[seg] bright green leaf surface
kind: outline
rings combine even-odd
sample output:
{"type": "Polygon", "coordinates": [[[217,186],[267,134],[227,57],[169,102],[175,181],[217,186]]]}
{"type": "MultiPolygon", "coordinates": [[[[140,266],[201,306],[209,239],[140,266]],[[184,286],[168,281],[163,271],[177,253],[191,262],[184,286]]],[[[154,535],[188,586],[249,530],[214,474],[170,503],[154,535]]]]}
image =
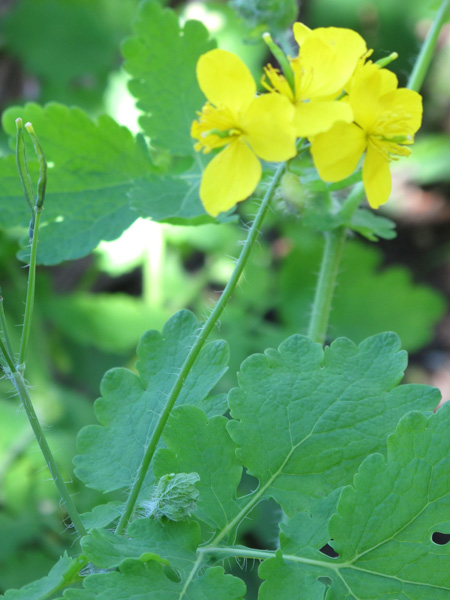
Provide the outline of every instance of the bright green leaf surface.
{"type": "Polygon", "coordinates": [[[404,385],[396,388],[406,366],[406,354],[401,351],[398,337],[388,333],[369,338],[357,346],[345,338],[339,339],[323,351],[321,346],[302,336],[293,336],[281,344],[278,350],[268,349],[264,355],[254,355],[243,363],[239,377],[240,388],[230,391],[229,400],[233,420],[228,425],[231,436],[238,446],[238,455],[248,472],[260,480],[260,487],[256,493],[262,497],[273,497],[289,515],[309,505],[316,499],[327,495],[336,488],[349,483],[360,462],[370,453],[384,448],[386,435],[393,431],[399,419],[407,412],[414,409],[431,410],[439,403],[439,394],[436,389],[415,385],[404,385]]]}
{"type": "MultiPolygon", "coordinates": [[[[180,225],[189,224],[201,225],[215,221],[205,212],[199,197],[199,189],[205,161],[201,156],[197,155],[191,168],[178,176],[157,176],[150,174],[136,181],[134,186],[129,193],[130,203],[133,209],[142,217],[149,217],[155,221],[162,221],[180,225]]],[[[222,214],[221,221],[225,220],[222,214]]]]}
{"type": "Polygon", "coordinates": [[[160,449],[155,457],[154,468],[155,476],[160,477],[166,473],[194,471],[200,475],[200,481],[195,484],[200,493],[197,507],[193,514],[216,529],[225,527],[237,513],[236,490],[241,478],[242,470],[235,454],[235,447],[226,430],[227,419],[219,416],[207,420],[205,414],[196,407],[184,406],[174,411],[166,427],[163,437],[168,449],[160,449]]]}
{"type": "MultiPolygon", "coordinates": [[[[401,265],[380,270],[382,255],[378,249],[349,241],[345,246],[330,317],[329,335],[331,339],[346,335],[357,343],[369,336],[384,331],[394,330],[400,337],[403,347],[409,351],[417,350],[429,342],[433,335],[433,327],[438,319],[442,317],[445,309],[445,301],[437,292],[423,285],[414,285],[409,271],[401,265]]],[[[306,234],[301,237],[294,233],[296,240],[296,247],[286,259],[282,267],[280,284],[281,292],[280,308],[284,323],[295,329],[306,333],[321,257],[323,242],[306,234]]]]}
{"type": "MultiPolygon", "coordinates": [[[[49,164],[47,192],[41,228],[39,234],[38,261],[44,264],[56,264],[64,260],[78,258],[87,254],[95,248],[101,240],[112,240],[119,236],[136,218],[136,213],[129,208],[126,195],[131,186],[131,179],[147,174],[152,168],[144,143],[135,140],[127,129],[120,126],[107,116],[100,117],[97,123],[90,120],[82,110],[75,108],[71,109],[57,104],[50,104],[43,108],[35,104],[29,104],[24,107],[12,107],[4,112],[2,120],[4,129],[10,136],[15,136],[15,119],[21,116],[24,122],[31,121],[39,138],[49,164]]],[[[0,220],[4,228],[22,227],[27,230],[30,216],[23,194],[13,156],[0,159],[0,220]]],[[[33,151],[28,145],[28,154],[32,176],[37,184],[36,162],[33,151]]],[[[28,248],[21,253],[26,261],[28,248]]]]}
{"type": "Polygon", "coordinates": [[[96,506],[90,511],[81,515],[81,518],[85,527],[88,531],[95,528],[101,528],[107,526],[120,517],[123,509],[123,503],[117,501],[113,501],[106,504],[101,504],[96,506]]]}
{"type": "MultiPolygon", "coordinates": [[[[78,446],[81,455],[74,458],[77,476],[89,486],[104,491],[109,491],[131,486],[143,456],[145,447],[180,369],[198,333],[199,324],[193,314],[188,311],[180,311],[169,320],[162,332],[150,331],[144,334],[138,347],[137,375],[126,369],[114,369],[106,373],[101,386],[102,398],[96,401],[95,409],[100,425],[88,426],[79,433],[78,446]]],[[[178,404],[194,404],[214,413],[217,407],[215,402],[205,401],[210,391],[227,369],[228,357],[228,346],[222,341],[209,343],[205,345],[187,378],[178,400],[178,404]]]]}
{"type": "Polygon", "coordinates": [[[200,90],[196,79],[195,68],[200,55],[212,49],[215,45],[209,38],[208,30],[198,21],[187,21],[182,30],[179,26],[178,19],[174,11],[162,8],[155,2],[146,2],[142,6],[134,28],[136,35],[125,42],[123,46],[123,53],[125,60],[125,68],[133,78],[129,85],[130,91],[138,100],[137,106],[146,114],[140,118],[140,123],[145,133],[149,136],[154,147],[169,150],[176,155],[194,154],[193,143],[190,134],[191,124],[204,102],[204,97],[200,90]]]}
{"type": "MultiPolygon", "coordinates": [[[[379,454],[370,455],[362,464],[352,486],[344,488],[338,506],[338,513],[331,518],[329,529],[331,543],[339,555],[337,559],[327,558],[317,550],[321,546],[310,547],[305,554],[304,519],[283,526],[282,549],[284,560],[279,556],[264,563],[259,574],[268,581],[262,587],[261,600],[268,600],[270,591],[276,584],[284,593],[277,595],[280,600],[290,599],[289,590],[302,585],[311,585],[311,576],[331,586],[327,599],[360,600],[398,599],[403,600],[448,600],[450,596],[450,548],[448,544],[439,545],[431,540],[434,532],[450,533],[450,438],[447,433],[450,408],[448,403],[434,415],[428,417],[416,412],[409,413],[400,421],[395,434],[388,439],[387,459],[379,454]]],[[[319,592],[313,598],[322,598],[319,592]]]]}

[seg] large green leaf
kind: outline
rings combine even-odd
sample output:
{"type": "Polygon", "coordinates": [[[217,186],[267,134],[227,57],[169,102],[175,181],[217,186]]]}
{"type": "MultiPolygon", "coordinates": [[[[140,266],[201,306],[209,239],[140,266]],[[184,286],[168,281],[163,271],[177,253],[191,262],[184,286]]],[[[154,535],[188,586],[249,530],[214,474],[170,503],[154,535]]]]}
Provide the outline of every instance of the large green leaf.
{"type": "Polygon", "coordinates": [[[85,556],[95,564],[105,569],[121,568],[114,573],[88,576],[84,582],[85,591],[68,590],[63,597],[73,600],[85,600],[99,598],[117,599],[128,598],[141,599],[148,598],[166,600],[180,600],[184,597],[194,600],[205,600],[211,598],[219,600],[236,600],[245,594],[245,584],[239,579],[225,574],[221,567],[213,567],[199,574],[196,565],[197,555],[196,550],[201,541],[200,529],[197,523],[190,522],[160,522],[147,519],[138,519],[130,525],[127,537],[115,535],[107,531],[94,531],[90,536],[83,538],[82,545],[85,556]]]}
{"type": "Polygon", "coordinates": [[[260,575],[269,581],[263,585],[260,597],[264,600],[271,598],[270,592],[276,586],[280,592],[277,597],[281,600],[293,598],[288,590],[307,588],[311,598],[324,598],[324,586],[320,595],[319,582],[330,587],[326,599],[353,600],[405,599],[414,600],[448,600],[450,596],[450,545],[437,543],[432,539],[435,532],[450,534],[450,438],[447,433],[450,408],[448,404],[428,418],[417,412],[408,413],[400,422],[395,433],[388,440],[387,458],[379,454],[370,455],[362,464],[353,484],[343,490],[338,506],[338,513],[331,518],[329,525],[330,542],[339,556],[333,560],[324,556],[317,545],[305,548],[305,520],[288,524],[283,535],[280,554],[262,565],[260,575]],[[314,586],[316,594],[311,593],[314,586]]]}
{"type": "Polygon", "coordinates": [[[439,403],[439,393],[435,389],[417,385],[406,385],[395,387],[401,379],[406,365],[406,354],[401,350],[397,335],[386,333],[369,338],[357,346],[345,338],[338,339],[324,351],[321,346],[302,336],[293,336],[281,344],[278,350],[268,349],[264,355],[254,355],[243,363],[239,377],[240,388],[230,391],[229,402],[233,419],[228,425],[231,436],[238,446],[238,456],[250,474],[260,479],[260,487],[256,493],[260,497],[273,497],[289,515],[309,506],[317,499],[350,482],[361,461],[370,453],[384,448],[386,435],[393,431],[399,419],[411,409],[432,410],[439,403]]]}
{"type": "MultiPolygon", "coordinates": [[[[8,134],[15,136],[15,119],[19,117],[32,123],[49,162],[47,193],[39,237],[38,262],[49,265],[84,256],[94,249],[101,240],[112,240],[119,236],[136,218],[136,214],[129,208],[126,195],[131,186],[131,180],[153,170],[143,140],[135,140],[128,130],[106,116],[99,117],[97,124],[89,119],[82,110],[51,103],[43,108],[36,104],[29,104],[24,107],[12,107],[3,114],[3,127],[8,134]]],[[[0,222],[5,229],[20,226],[27,230],[30,217],[23,195],[13,156],[0,159],[0,222]]],[[[31,173],[37,183],[37,166],[32,149],[28,146],[31,173]]],[[[29,249],[22,251],[22,256],[26,261],[29,249]]]]}
{"type": "MultiPolygon", "coordinates": [[[[180,311],[167,322],[162,332],[150,331],[143,336],[138,347],[137,375],[126,369],[112,369],[106,373],[101,386],[102,397],[95,403],[95,412],[101,425],[88,426],[81,430],[78,439],[78,447],[81,454],[74,459],[77,476],[89,486],[104,491],[129,488],[133,483],[148,441],[184,361],[198,334],[199,324],[193,314],[188,311],[180,311]]],[[[226,370],[228,361],[228,347],[224,341],[209,342],[204,346],[188,376],[178,399],[178,404],[191,404],[200,406],[211,414],[224,411],[222,405],[217,406],[213,399],[207,399],[208,394],[226,370]]],[[[151,481],[150,473],[147,479],[147,488],[151,481]]]]}
{"type": "Polygon", "coordinates": [[[212,49],[216,45],[210,40],[208,30],[198,21],[187,21],[181,29],[174,11],[162,8],[158,3],[151,1],[142,5],[134,27],[135,35],[124,43],[123,48],[126,69],[132,77],[129,86],[131,92],[138,100],[137,106],[145,113],[139,121],[145,133],[149,136],[154,147],[167,150],[176,155],[194,154],[193,144],[190,134],[191,124],[205,101],[197,83],[195,70],[197,61],[200,55],[212,49]]]}
{"type": "Polygon", "coordinates": [[[129,560],[121,564],[120,571],[106,574],[92,575],[85,579],[85,590],[68,590],[63,597],[68,600],[134,600],[179,600],[183,598],[187,600],[241,600],[245,593],[245,585],[243,581],[231,575],[226,575],[221,567],[208,568],[203,575],[198,576],[184,588],[186,582],[175,581],[167,576],[162,565],[154,561],[143,564],[141,561],[129,560]]]}

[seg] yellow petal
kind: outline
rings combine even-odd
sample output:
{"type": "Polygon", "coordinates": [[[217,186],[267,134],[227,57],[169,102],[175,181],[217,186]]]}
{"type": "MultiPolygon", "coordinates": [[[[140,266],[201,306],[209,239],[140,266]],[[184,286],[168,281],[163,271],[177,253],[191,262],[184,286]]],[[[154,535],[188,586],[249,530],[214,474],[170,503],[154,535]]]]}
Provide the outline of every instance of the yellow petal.
{"type": "Polygon", "coordinates": [[[421,95],[414,91],[404,88],[400,88],[383,96],[380,102],[382,111],[389,111],[397,115],[404,126],[403,135],[411,135],[415,134],[421,125],[423,109],[421,95]]]}
{"type": "Polygon", "coordinates": [[[388,201],[392,186],[391,177],[388,160],[379,152],[369,144],[363,167],[363,182],[366,193],[367,199],[371,207],[375,209],[388,201]]]}
{"type": "Polygon", "coordinates": [[[294,106],[285,96],[275,93],[269,93],[256,97],[241,121],[242,130],[246,140],[251,146],[257,156],[267,161],[280,162],[296,156],[296,137],[293,125],[294,106]]]}
{"type": "Polygon", "coordinates": [[[301,75],[296,73],[296,83],[298,87],[296,94],[296,99],[309,99],[327,96],[340,93],[354,72],[360,58],[367,50],[365,42],[360,35],[349,29],[330,27],[314,29],[306,38],[300,48],[298,69],[301,71],[301,75]]]}
{"type": "Polygon", "coordinates": [[[218,48],[201,55],[197,63],[197,78],[201,89],[209,101],[216,106],[222,105],[228,107],[235,113],[246,109],[256,94],[256,85],[248,68],[239,57],[227,51],[218,48]]]}
{"type": "Polygon", "coordinates": [[[339,181],[351,175],[357,166],[360,159],[366,147],[366,137],[364,132],[354,124],[337,123],[332,129],[325,133],[312,137],[311,153],[316,167],[321,178],[325,181],[339,181]]]}
{"type": "Polygon", "coordinates": [[[200,188],[200,197],[206,211],[214,217],[220,213],[230,209],[238,202],[244,200],[253,193],[261,177],[262,170],[260,162],[252,151],[242,139],[237,139],[212,159],[204,171],[200,188]]]}
{"type": "Polygon", "coordinates": [[[341,121],[350,124],[353,120],[353,112],[350,106],[347,102],[335,101],[321,101],[317,100],[307,103],[301,102],[296,105],[294,120],[295,131],[298,137],[309,137],[327,131],[337,122],[341,121]]]}
{"type": "Polygon", "coordinates": [[[293,24],[293,32],[295,40],[300,47],[307,37],[308,37],[312,30],[308,27],[302,23],[298,22],[293,24]]]}
{"type": "Polygon", "coordinates": [[[371,63],[367,63],[358,71],[354,78],[349,96],[349,101],[353,109],[355,122],[367,131],[371,129],[374,123],[383,109],[380,104],[381,97],[397,88],[398,80],[394,73],[386,69],[382,69],[376,65],[371,63]]]}

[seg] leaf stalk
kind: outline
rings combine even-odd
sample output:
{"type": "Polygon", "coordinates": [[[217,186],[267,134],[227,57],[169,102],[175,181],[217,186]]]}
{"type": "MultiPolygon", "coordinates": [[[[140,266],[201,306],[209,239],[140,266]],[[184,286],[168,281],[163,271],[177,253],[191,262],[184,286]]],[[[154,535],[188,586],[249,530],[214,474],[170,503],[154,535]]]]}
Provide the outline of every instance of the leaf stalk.
{"type": "Polygon", "coordinates": [[[203,326],[182,367],[172,389],[147,447],[134,484],[128,497],[124,512],[119,521],[115,533],[120,534],[124,532],[131,517],[150,464],[168,419],[189,373],[207,338],[220,317],[238,282],[259,233],[260,228],[267,212],[270,201],[285,169],[285,163],[281,163],[276,170],[259,208],[233,272],[226,286],[209,317],[203,326]]]}
{"type": "Polygon", "coordinates": [[[441,4],[437,12],[432,25],[425,39],[408,80],[407,88],[419,92],[421,88],[430,65],[441,29],[446,20],[450,6],[450,0],[442,0],[441,4]]]}

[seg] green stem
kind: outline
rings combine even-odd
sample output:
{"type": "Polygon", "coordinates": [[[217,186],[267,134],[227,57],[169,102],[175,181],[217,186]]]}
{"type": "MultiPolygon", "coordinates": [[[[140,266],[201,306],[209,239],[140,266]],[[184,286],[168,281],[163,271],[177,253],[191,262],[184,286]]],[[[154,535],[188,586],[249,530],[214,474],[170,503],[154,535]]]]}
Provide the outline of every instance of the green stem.
{"type": "Polygon", "coordinates": [[[312,340],[323,344],[326,336],[333,295],[342,252],[346,238],[346,227],[341,227],[325,233],[325,245],[312,310],[309,328],[308,335],[312,340]]]}
{"type": "Polygon", "coordinates": [[[38,234],[39,224],[42,210],[36,208],[35,213],[34,234],[32,239],[28,281],[26,299],[24,320],[19,352],[18,365],[22,365],[25,359],[25,355],[29,339],[31,328],[33,310],[34,306],[35,283],[38,234]]]}
{"type": "Polygon", "coordinates": [[[12,347],[11,341],[9,335],[4,309],[2,291],[0,287],[0,339],[3,334],[4,344],[5,342],[6,351],[9,356],[10,360],[13,361],[14,353],[12,347]]]}
{"type": "Polygon", "coordinates": [[[434,50],[437,43],[440,31],[447,17],[447,12],[450,6],[450,0],[442,0],[440,7],[437,12],[436,16],[424,42],[415,63],[412,73],[411,73],[407,84],[407,88],[419,92],[421,88],[426,75],[433,56],[434,50]]]}
{"type": "Polygon", "coordinates": [[[121,517],[117,526],[116,533],[120,534],[125,530],[134,509],[148,469],[168,419],[186,379],[206,340],[219,318],[234,290],[238,282],[257,237],[275,189],[280,180],[286,164],[282,163],[278,167],[262,201],[243,248],[230,279],[209,317],[202,328],[183,365],[175,383],[167,399],[166,404],[159,418],[158,422],[147,447],[134,484],[129,495],[124,512],[121,517]]]}
{"type": "MultiPolygon", "coordinates": [[[[220,559],[231,558],[252,558],[258,560],[265,560],[277,557],[277,552],[250,548],[237,546],[233,547],[218,547],[206,546],[198,549],[199,554],[211,554],[216,558],[220,559]]],[[[334,569],[335,570],[349,567],[350,563],[337,562],[333,559],[323,560],[324,561],[305,558],[297,555],[282,554],[283,560],[304,564],[334,569]]]]}
{"type": "Polygon", "coordinates": [[[13,372],[15,369],[13,361],[3,340],[0,334],[0,356],[3,356],[11,372],[13,372]]]}
{"type": "Polygon", "coordinates": [[[62,498],[69,516],[79,536],[85,536],[87,533],[82,522],[79,514],[75,506],[51,451],[42,429],[28,393],[23,376],[19,371],[14,370],[11,377],[12,382],[16,389],[20,397],[29,421],[44,457],[53,479],[62,498]]]}

